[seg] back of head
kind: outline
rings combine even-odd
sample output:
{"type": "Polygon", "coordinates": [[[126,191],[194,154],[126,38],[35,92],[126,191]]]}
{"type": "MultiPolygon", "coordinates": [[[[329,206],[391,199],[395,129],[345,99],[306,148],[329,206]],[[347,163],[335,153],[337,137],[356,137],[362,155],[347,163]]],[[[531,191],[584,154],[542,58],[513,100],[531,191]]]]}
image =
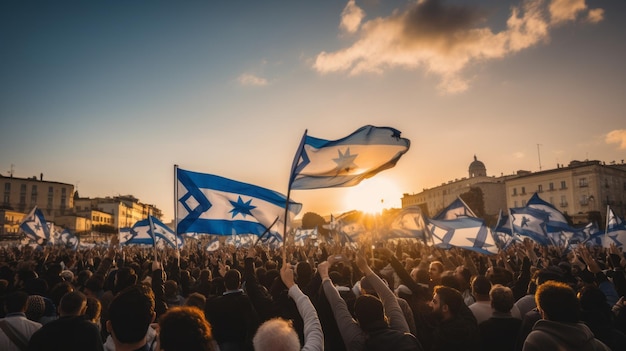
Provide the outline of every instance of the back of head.
{"type": "Polygon", "coordinates": [[[300,261],[296,266],[295,272],[296,274],[296,283],[300,286],[307,286],[310,281],[312,277],[313,273],[312,267],[309,263],[305,261],[300,261]]]}
{"type": "Polygon", "coordinates": [[[280,318],[274,318],[263,323],[258,329],[253,339],[254,351],[300,351],[300,342],[298,337],[290,322],[280,318]]]}
{"type": "Polygon", "coordinates": [[[439,295],[441,305],[447,305],[450,312],[453,316],[457,316],[461,310],[462,307],[465,306],[464,300],[461,294],[458,290],[446,286],[440,285],[434,288],[434,294],[439,295]]]}
{"type": "Polygon", "coordinates": [[[474,278],[471,285],[473,294],[476,295],[488,296],[492,286],[491,282],[486,276],[482,275],[479,275],[475,277],[474,278]]]}
{"type": "Polygon", "coordinates": [[[82,293],[78,291],[67,292],[60,300],[59,309],[59,314],[62,316],[76,316],[84,314],[86,307],[86,296],[82,293]]]}
{"type": "Polygon", "coordinates": [[[112,301],[109,306],[109,316],[110,320],[107,324],[107,328],[119,342],[126,344],[131,344],[139,342],[145,337],[147,330],[155,315],[154,309],[155,303],[148,290],[149,288],[139,284],[127,288],[120,292],[112,301]]]}
{"type": "Polygon", "coordinates": [[[97,298],[90,296],[88,297],[87,298],[87,307],[85,312],[86,318],[95,323],[99,322],[101,314],[102,307],[101,303],[97,298]]]}
{"type": "Polygon", "coordinates": [[[366,332],[370,330],[386,324],[386,322],[382,302],[377,297],[367,294],[359,296],[356,300],[354,306],[354,310],[355,316],[361,327],[366,332]]]}
{"type": "Polygon", "coordinates": [[[203,311],[204,311],[206,303],[206,297],[203,295],[199,293],[193,293],[189,295],[185,301],[185,305],[188,306],[194,306],[198,308],[203,311]]]}
{"type": "Polygon", "coordinates": [[[159,318],[159,341],[160,349],[164,351],[184,350],[189,351],[214,351],[214,343],[210,325],[206,320],[204,314],[199,309],[188,306],[179,306],[171,308],[159,318]]]}
{"type": "Polygon", "coordinates": [[[229,269],[224,276],[224,284],[226,289],[229,290],[235,290],[239,288],[240,286],[241,279],[241,275],[239,271],[235,269],[229,269]]]}
{"type": "Polygon", "coordinates": [[[455,289],[460,291],[461,290],[460,283],[454,272],[447,270],[449,271],[444,271],[441,276],[441,284],[455,289]]]}
{"type": "Polygon", "coordinates": [[[28,298],[27,307],[25,313],[28,319],[34,321],[38,321],[44,316],[46,308],[46,304],[44,298],[39,295],[29,295],[28,298]]]}
{"type": "Polygon", "coordinates": [[[29,296],[26,292],[20,291],[16,291],[6,296],[4,303],[6,312],[9,313],[26,312],[27,304],[29,296]]]}
{"type": "Polygon", "coordinates": [[[543,318],[552,321],[560,322],[575,323],[579,321],[580,307],[575,291],[567,284],[555,281],[548,281],[538,287],[535,296],[535,300],[539,310],[542,312],[543,318]]]}
{"type": "Polygon", "coordinates": [[[132,285],[136,284],[138,279],[134,269],[130,267],[120,267],[115,274],[114,283],[114,287],[113,292],[117,293],[132,285]]]}
{"type": "Polygon", "coordinates": [[[172,280],[168,280],[164,282],[164,289],[165,297],[167,298],[176,297],[178,294],[178,285],[176,281],[172,280]]]}
{"type": "Polygon", "coordinates": [[[509,313],[513,306],[515,302],[512,290],[510,288],[503,286],[499,284],[495,284],[491,289],[489,293],[491,304],[495,311],[505,313],[509,313]]]}

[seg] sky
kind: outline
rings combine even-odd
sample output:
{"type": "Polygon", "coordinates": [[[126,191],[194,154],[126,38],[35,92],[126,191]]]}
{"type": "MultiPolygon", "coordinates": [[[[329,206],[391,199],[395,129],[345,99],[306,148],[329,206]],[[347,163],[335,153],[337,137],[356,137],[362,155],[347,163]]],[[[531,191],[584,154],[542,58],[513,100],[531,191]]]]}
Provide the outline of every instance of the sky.
{"type": "Polygon", "coordinates": [[[74,184],[81,197],[132,195],[163,210],[166,222],[174,216],[174,165],[187,170],[213,174],[287,193],[290,166],[303,133],[328,140],[341,139],[364,125],[390,126],[412,141],[410,149],[395,166],[352,188],[291,191],[291,198],[304,204],[302,213],[337,214],[354,209],[370,211],[399,206],[403,193],[416,193],[466,175],[474,155],[486,165],[488,175],[512,174],[518,170],[543,171],[574,160],[622,161],[626,157],[626,0],[479,0],[247,1],[121,1],[36,1],[8,0],[0,2],[0,173],[29,178],[44,173],[44,179],[74,184]]]}

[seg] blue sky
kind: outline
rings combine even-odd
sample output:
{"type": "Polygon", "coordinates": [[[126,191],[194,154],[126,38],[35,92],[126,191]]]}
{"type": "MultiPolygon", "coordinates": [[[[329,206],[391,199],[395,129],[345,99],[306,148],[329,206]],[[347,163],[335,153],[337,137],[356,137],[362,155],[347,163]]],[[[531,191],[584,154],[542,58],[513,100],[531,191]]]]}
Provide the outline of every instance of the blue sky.
{"type": "Polygon", "coordinates": [[[617,0],[473,1],[363,1],[103,1],[2,1],[0,7],[0,170],[5,176],[13,163],[16,177],[44,174],[45,179],[75,184],[83,197],[131,194],[164,210],[167,221],[173,216],[173,167],[214,174],[286,193],[289,168],[303,131],[320,138],[340,139],[366,124],[394,127],[413,143],[395,168],[387,170],[356,188],[294,191],[291,198],[304,203],[304,210],[327,215],[360,207],[368,200],[386,207],[399,206],[401,193],[415,193],[465,175],[474,155],[486,164],[488,175],[510,174],[520,169],[535,171],[552,168],[573,160],[596,159],[607,162],[626,159],[626,2],[617,0]]]}

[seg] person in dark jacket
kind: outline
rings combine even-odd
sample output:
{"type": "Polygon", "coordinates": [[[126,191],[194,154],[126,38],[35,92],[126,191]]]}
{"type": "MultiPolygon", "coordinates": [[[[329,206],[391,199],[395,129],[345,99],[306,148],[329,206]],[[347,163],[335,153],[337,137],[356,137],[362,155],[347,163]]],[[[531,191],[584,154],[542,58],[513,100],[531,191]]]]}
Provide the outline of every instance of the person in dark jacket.
{"type": "Polygon", "coordinates": [[[59,308],[60,318],[45,325],[33,334],[28,345],[28,351],[61,350],[68,351],[103,350],[103,345],[99,330],[96,325],[87,320],[84,316],[87,306],[87,298],[82,292],[75,291],[68,293],[62,297],[59,308]]]}
{"type": "Polygon", "coordinates": [[[464,302],[462,295],[458,290],[445,286],[436,286],[434,290],[431,305],[434,314],[440,322],[435,328],[433,335],[432,346],[432,351],[447,350],[455,351],[468,350],[479,350],[480,342],[477,323],[473,314],[464,302]]]}

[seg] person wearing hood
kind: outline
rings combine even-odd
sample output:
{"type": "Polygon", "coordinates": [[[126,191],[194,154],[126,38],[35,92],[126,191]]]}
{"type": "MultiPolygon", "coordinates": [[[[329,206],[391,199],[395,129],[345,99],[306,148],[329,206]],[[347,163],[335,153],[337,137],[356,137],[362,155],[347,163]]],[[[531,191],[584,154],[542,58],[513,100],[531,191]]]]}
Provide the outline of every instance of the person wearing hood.
{"type": "Polygon", "coordinates": [[[610,348],[596,338],[587,325],[580,322],[580,306],[575,292],[571,287],[564,283],[553,281],[548,281],[537,288],[535,297],[538,309],[543,319],[536,322],[531,332],[526,339],[523,345],[522,351],[564,350],[596,351],[594,350],[610,351],[610,348]]]}

